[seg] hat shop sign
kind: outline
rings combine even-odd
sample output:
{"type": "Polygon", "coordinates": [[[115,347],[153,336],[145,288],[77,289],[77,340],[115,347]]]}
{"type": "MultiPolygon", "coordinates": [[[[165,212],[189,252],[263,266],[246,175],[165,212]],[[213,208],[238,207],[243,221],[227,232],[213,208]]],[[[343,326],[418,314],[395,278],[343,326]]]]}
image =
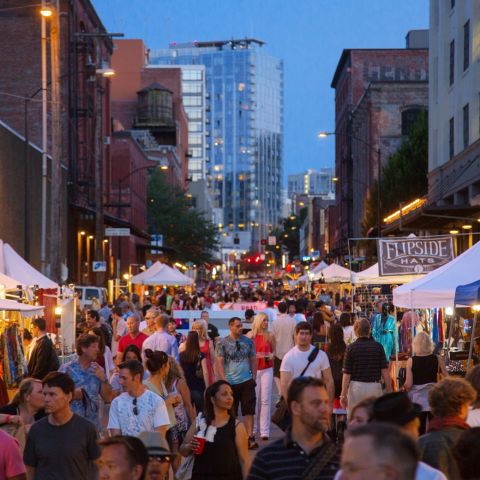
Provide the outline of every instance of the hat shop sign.
{"type": "Polygon", "coordinates": [[[385,239],[379,239],[377,242],[379,262],[379,274],[382,276],[419,274],[428,273],[449,262],[455,257],[453,239],[451,236],[437,236],[435,237],[391,238],[385,239]]]}

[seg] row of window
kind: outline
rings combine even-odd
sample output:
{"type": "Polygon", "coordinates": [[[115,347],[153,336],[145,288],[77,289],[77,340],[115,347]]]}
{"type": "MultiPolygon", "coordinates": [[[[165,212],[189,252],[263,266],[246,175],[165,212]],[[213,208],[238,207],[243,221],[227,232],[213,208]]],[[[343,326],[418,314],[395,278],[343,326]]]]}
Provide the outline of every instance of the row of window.
{"type": "MultiPolygon", "coordinates": [[[[463,31],[463,71],[467,70],[470,64],[470,22],[469,20],[464,24],[463,31]]],[[[455,80],[455,39],[450,41],[449,52],[449,86],[453,85],[455,80]]]]}

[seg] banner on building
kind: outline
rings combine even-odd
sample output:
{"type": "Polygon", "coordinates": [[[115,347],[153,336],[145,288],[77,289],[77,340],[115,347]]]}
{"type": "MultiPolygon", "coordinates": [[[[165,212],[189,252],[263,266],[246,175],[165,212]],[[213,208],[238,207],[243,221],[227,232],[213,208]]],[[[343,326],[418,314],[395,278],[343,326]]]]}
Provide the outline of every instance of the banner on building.
{"type": "Polygon", "coordinates": [[[388,238],[378,239],[377,243],[379,263],[378,262],[380,276],[401,275],[419,274],[428,273],[449,262],[454,258],[454,246],[452,236],[420,237],[412,237],[405,238],[388,238]]]}

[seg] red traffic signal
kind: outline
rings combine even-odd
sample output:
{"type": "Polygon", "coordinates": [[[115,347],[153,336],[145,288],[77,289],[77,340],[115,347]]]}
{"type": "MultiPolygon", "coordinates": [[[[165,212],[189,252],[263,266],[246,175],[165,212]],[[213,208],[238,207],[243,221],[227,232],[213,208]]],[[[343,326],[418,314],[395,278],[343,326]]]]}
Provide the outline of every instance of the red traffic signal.
{"type": "Polygon", "coordinates": [[[261,245],[266,245],[267,244],[267,240],[265,239],[261,239],[261,245]]]}

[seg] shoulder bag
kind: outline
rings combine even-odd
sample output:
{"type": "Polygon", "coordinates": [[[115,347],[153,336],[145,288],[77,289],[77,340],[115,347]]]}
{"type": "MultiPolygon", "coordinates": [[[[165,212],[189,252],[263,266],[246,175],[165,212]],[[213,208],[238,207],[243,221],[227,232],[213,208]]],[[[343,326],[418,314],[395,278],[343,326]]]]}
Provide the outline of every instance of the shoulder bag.
{"type": "Polygon", "coordinates": [[[322,446],[313,458],[312,458],[307,467],[302,474],[301,478],[304,480],[315,480],[319,478],[323,470],[330,461],[335,457],[337,453],[337,449],[333,442],[327,441],[326,445],[322,446]]]}
{"type": "MultiPolygon", "coordinates": [[[[271,418],[272,423],[276,424],[284,432],[291,422],[290,413],[289,415],[286,399],[281,397],[277,405],[276,409],[271,418]]],[[[310,365],[316,358],[319,352],[319,348],[315,347],[309,355],[307,364],[299,376],[303,376],[306,371],[310,365]]]]}

